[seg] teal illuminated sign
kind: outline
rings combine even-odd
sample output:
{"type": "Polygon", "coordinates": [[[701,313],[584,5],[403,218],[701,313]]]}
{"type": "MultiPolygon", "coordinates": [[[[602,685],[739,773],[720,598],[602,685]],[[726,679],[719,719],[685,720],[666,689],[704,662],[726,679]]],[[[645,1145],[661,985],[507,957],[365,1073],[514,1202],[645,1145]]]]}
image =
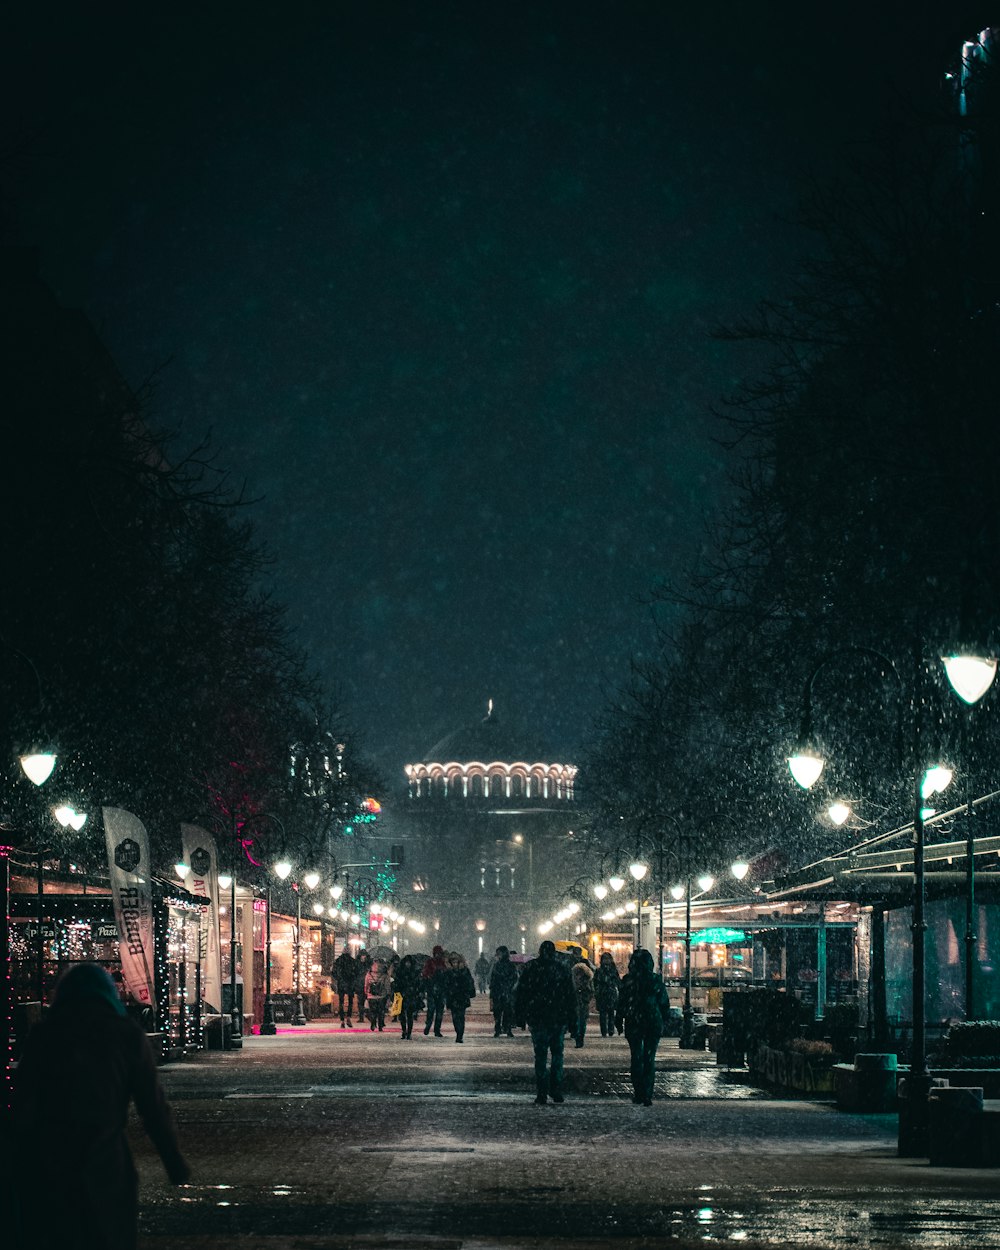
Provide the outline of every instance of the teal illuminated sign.
{"type": "Polygon", "coordinates": [[[691,935],[691,944],[745,944],[748,936],[742,931],[724,927],[711,927],[698,931],[693,931],[691,935]]]}

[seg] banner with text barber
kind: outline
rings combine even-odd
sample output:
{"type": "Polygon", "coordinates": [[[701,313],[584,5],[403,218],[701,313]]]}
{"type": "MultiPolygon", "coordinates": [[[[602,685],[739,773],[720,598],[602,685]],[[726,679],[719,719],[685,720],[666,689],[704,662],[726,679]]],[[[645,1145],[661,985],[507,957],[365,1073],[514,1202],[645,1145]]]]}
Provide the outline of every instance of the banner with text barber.
{"type": "Polygon", "coordinates": [[[133,814],[123,809],[104,806],[103,813],[115,918],[119,936],[120,957],[125,988],[135,1001],[149,1006],[154,1006],[154,935],[148,835],[141,821],[133,814]]]}

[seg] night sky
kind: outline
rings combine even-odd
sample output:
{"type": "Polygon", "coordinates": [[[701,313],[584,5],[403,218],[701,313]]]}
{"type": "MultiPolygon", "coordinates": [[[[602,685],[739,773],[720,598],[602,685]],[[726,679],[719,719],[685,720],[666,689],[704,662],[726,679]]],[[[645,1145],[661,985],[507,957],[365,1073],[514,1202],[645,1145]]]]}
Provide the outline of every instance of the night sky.
{"type": "Polygon", "coordinates": [[[844,142],[864,134],[884,31],[859,5],[611,3],[534,4],[426,3],[411,4],[28,6],[7,21],[4,192],[8,238],[38,246],[42,273],[64,303],[83,307],[134,387],[153,379],[150,420],[181,431],[175,453],[211,432],[219,463],[257,499],[251,514],[273,557],[272,582],[293,627],[389,778],[457,725],[481,717],[491,696],[505,721],[532,726],[555,757],[576,757],[607,695],[626,681],[629,656],[655,645],[645,594],[698,554],[703,512],[727,494],[711,410],[748,362],[707,337],[714,324],[787,287],[802,241],[787,224],[803,177],[829,170],[844,142]]]}

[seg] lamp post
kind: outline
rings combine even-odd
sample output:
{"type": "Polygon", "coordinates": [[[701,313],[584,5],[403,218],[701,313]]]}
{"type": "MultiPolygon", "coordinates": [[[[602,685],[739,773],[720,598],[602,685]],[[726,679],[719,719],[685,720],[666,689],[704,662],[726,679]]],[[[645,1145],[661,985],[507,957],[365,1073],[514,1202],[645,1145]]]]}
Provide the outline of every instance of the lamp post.
{"type": "MultiPolygon", "coordinates": [[[[926,1052],[925,885],[925,840],[924,807],[928,796],[951,781],[950,771],[924,767],[921,755],[920,683],[927,664],[915,647],[912,680],[908,701],[911,709],[911,761],[914,770],[911,795],[914,874],[911,919],[912,943],[912,1033],[911,1060],[905,1100],[900,1104],[898,1154],[921,1157],[927,1154],[928,1098],[931,1081],[926,1052]]],[[[871,648],[853,647],[836,651],[823,658],[811,673],[804,688],[800,750],[787,760],[795,782],[808,790],[820,777],[825,763],[812,735],[811,700],[813,685],[820,671],[835,659],[851,653],[878,661],[886,675],[892,674],[902,695],[906,687],[892,659],[871,648]]],[[[953,691],[969,705],[978,702],[991,686],[997,670],[997,660],[965,653],[940,658],[953,691]]],[[[903,763],[901,698],[896,729],[899,762],[903,763]]]]}
{"type": "MultiPolygon", "coordinates": [[[[968,715],[962,718],[962,742],[967,771],[966,791],[966,912],[965,953],[965,1020],[975,1019],[974,972],[977,936],[975,926],[975,867],[974,856],[975,844],[974,823],[975,817],[973,788],[968,773],[972,766],[969,739],[968,715]]],[[[971,706],[977,703],[991,686],[996,670],[995,662],[978,660],[968,656],[951,656],[943,659],[947,677],[958,697],[971,706]]]]}
{"type": "Polygon", "coordinates": [[[527,894],[529,907],[531,906],[533,895],[533,847],[531,839],[520,833],[514,833],[512,840],[517,846],[526,848],[528,857],[528,871],[527,894]]]}
{"type": "MultiPolygon", "coordinates": [[[[265,994],[261,1035],[275,1036],[277,1031],[272,994],[272,932],[271,923],[272,891],[270,875],[266,880],[265,952],[265,994]]],[[[283,882],[291,872],[291,865],[283,860],[274,865],[274,874],[283,882]]]]}
{"type": "Polygon", "coordinates": [[[237,946],[236,915],[236,859],[235,844],[236,840],[234,834],[232,856],[232,874],[219,874],[219,885],[222,890],[229,888],[230,892],[230,1019],[231,1023],[230,1042],[230,1049],[242,1049],[242,1017],[241,1006],[237,1001],[236,960],[237,946]]]}
{"type": "MultiPolygon", "coordinates": [[[[10,1107],[13,1030],[12,1025],[13,1001],[10,948],[10,855],[14,848],[8,840],[8,832],[0,827],[0,859],[2,863],[4,904],[0,936],[0,1021],[2,1056],[4,1071],[4,1110],[10,1107]]],[[[33,750],[18,756],[21,771],[36,787],[40,787],[47,781],[57,762],[57,755],[51,751],[33,750]]],[[[41,916],[39,916],[39,943],[41,943],[41,916]]]]}
{"type": "MultiPolygon", "coordinates": [[[[296,1010],[291,1023],[296,1026],[303,1026],[308,1022],[304,1012],[301,975],[302,915],[302,886],[305,885],[310,891],[315,889],[320,880],[320,874],[313,872],[305,874],[300,882],[293,882],[292,886],[296,899],[296,922],[294,952],[294,975],[296,1010]]],[[[290,873],[290,864],[287,869],[290,873]]]]}

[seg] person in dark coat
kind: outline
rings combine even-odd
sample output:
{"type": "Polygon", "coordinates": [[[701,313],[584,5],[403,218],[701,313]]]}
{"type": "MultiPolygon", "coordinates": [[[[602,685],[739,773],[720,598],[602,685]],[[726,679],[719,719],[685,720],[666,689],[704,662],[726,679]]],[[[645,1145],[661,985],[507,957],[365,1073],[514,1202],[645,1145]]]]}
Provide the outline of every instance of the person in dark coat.
{"type": "Polygon", "coordinates": [[[576,1022],[574,1030],[575,1045],[578,1049],[583,1047],[593,994],[592,986],[594,973],[592,966],[582,955],[580,948],[573,948],[571,954],[570,971],[577,1002],[576,1022]]]}
{"type": "Polygon", "coordinates": [[[511,961],[509,948],[500,945],[497,949],[489,980],[489,990],[492,1010],[494,1018],[494,1037],[499,1037],[503,1031],[507,1037],[513,1037],[512,1031],[514,999],[518,978],[516,965],[511,961]]]}
{"type": "Polygon", "coordinates": [[[352,1027],[352,1005],[356,992],[356,976],[357,970],[356,961],[346,948],[334,961],[331,970],[333,987],[339,998],[339,1013],[341,1028],[352,1027]],[[346,1001],[346,1018],[345,1015],[345,999],[346,1001]]]}
{"type": "Polygon", "coordinates": [[[621,978],[610,952],[603,951],[593,978],[593,989],[600,1022],[601,1037],[613,1036],[616,1030],[615,1015],[620,989],[621,978]]]}
{"type": "Polygon", "coordinates": [[[457,1043],[463,1043],[464,1037],[466,1012],[476,994],[474,979],[463,955],[458,952],[451,952],[448,956],[444,983],[445,989],[445,1001],[450,1012],[455,1030],[457,1043]]]}
{"type": "Polygon", "coordinates": [[[479,993],[485,993],[487,989],[491,970],[491,964],[484,951],[477,958],[474,968],[475,977],[477,988],[479,993]]]}
{"type": "Polygon", "coordinates": [[[30,1033],[15,1076],[14,1121],[19,1160],[16,1192],[32,1227],[23,1244],[45,1250],[133,1250],[137,1243],[138,1178],[127,1139],[128,1107],[133,1101],[145,1128],[160,1155],[171,1183],[185,1185],[190,1171],[182,1156],[147,1035],[127,1014],[111,975],[97,963],[73,964],[57,982],[51,1009],[30,1033]]]}
{"type": "Polygon", "coordinates": [[[669,998],[661,977],[655,974],[652,954],[644,949],[639,949],[630,957],[628,974],[622,979],[616,1012],[616,1023],[622,1025],[631,1050],[631,1075],[634,1091],[632,1102],[648,1106],[652,1106],[655,1069],[655,1056],[665,1021],[669,1013],[669,998]]]}
{"type": "Polygon", "coordinates": [[[429,1034],[432,1028],[436,1037],[442,1037],[441,1028],[445,1003],[445,976],[447,969],[444,948],[436,944],[432,950],[432,955],[425,963],[421,973],[426,993],[427,1008],[424,1031],[425,1036],[429,1034]]]}
{"type": "Polygon", "coordinates": [[[364,1021],[366,1005],[366,981],[372,965],[371,958],[364,947],[359,947],[355,959],[355,993],[357,1001],[357,1018],[360,1024],[364,1021]]]}
{"type": "Polygon", "coordinates": [[[423,1006],[423,983],[417,966],[412,955],[407,954],[402,959],[396,972],[392,987],[393,993],[399,993],[402,998],[402,1008],[400,1019],[402,1039],[411,1039],[415,1016],[423,1006]]]}
{"type": "Polygon", "coordinates": [[[368,971],[365,982],[365,995],[371,1031],[384,1031],[385,1018],[391,987],[391,979],[386,966],[381,960],[375,960],[368,971]]]}
{"type": "Polygon", "coordinates": [[[575,1029],[577,1018],[577,1001],[568,967],[557,960],[554,943],[547,939],[540,944],[538,957],[527,964],[522,972],[515,995],[514,1014],[516,1023],[522,1028],[526,1023],[530,1030],[534,1051],[536,1086],[536,1104],[544,1105],[550,1095],[554,1103],[564,1102],[562,1091],[564,1033],[575,1029]]]}

